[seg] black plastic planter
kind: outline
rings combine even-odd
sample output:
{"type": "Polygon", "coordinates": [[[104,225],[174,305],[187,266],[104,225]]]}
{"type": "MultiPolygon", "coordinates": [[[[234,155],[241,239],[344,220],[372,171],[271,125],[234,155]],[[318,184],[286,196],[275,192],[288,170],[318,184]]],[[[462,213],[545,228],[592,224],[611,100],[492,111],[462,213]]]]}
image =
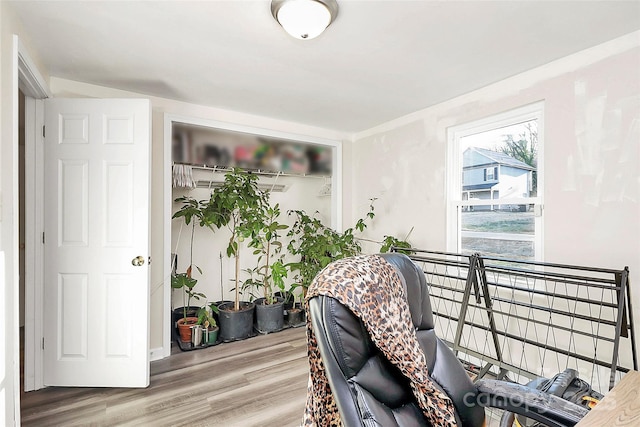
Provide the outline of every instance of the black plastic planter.
{"type": "Polygon", "coordinates": [[[218,306],[219,311],[218,315],[219,319],[220,335],[220,339],[225,342],[245,339],[251,336],[253,332],[254,314],[255,303],[246,302],[240,302],[240,311],[234,311],[234,302],[225,302],[218,306]]]}
{"type": "MultiPolygon", "coordinates": [[[[220,305],[227,303],[233,303],[233,301],[229,300],[218,300],[220,301],[216,301],[212,304],[219,310],[220,305]]],[[[212,314],[214,319],[215,319],[217,324],[219,324],[219,316],[218,312],[214,311],[213,312],[212,314]]]]}
{"type": "Polygon", "coordinates": [[[264,304],[265,298],[260,298],[255,300],[256,308],[256,313],[255,317],[256,321],[255,328],[260,333],[268,333],[278,331],[282,329],[284,325],[284,317],[283,298],[276,298],[277,302],[270,304],[264,304]]]}
{"type": "Polygon", "coordinates": [[[296,307],[288,310],[288,324],[293,327],[298,326],[304,323],[304,311],[298,307],[296,307]]]}

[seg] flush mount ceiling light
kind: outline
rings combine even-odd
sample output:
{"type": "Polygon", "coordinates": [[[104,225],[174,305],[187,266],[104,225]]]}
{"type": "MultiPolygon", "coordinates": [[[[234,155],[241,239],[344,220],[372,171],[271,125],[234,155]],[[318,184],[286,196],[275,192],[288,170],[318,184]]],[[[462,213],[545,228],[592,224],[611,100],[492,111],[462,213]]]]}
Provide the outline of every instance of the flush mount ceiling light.
{"type": "Polygon", "coordinates": [[[338,5],[336,0],[272,0],[271,5],[271,10],[272,14],[278,23],[293,37],[306,40],[314,38],[321,34],[331,23],[336,18],[338,11],[338,5]]]}

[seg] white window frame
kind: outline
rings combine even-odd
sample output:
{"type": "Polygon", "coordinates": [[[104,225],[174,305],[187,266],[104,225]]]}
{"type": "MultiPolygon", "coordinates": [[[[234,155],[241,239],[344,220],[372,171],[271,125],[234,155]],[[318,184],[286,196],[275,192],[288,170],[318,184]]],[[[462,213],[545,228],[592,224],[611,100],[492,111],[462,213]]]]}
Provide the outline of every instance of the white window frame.
{"type": "Polygon", "coordinates": [[[447,222],[447,250],[451,252],[461,252],[461,234],[459,226],[463,207],[488,205],[487,200],[462,200],[462,154],[460,148],[460,140],[464,137],[519,123],[523,123],[532,120],[537,120],[538,126],[537,183],[537,195],[533,197],[510,198],[500,199],[499,204],[511,204],[515,205],[534,204],[534,221],[535,231],[534,239],[535,261],[543,261],[543,246],[544,238],[543,233],[544,177],[544,102],[541,101],[482,119],[448,128],[447,133],[448,142],[447,159],[447,190],[446,194],[447,200],[446,208],[447,222]]]}

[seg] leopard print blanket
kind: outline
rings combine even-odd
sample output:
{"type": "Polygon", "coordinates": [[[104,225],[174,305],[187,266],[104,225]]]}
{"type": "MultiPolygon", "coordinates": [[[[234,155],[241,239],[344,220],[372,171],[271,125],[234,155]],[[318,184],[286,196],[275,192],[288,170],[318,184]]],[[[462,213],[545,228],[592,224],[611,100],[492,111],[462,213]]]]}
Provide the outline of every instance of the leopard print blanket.
{"type": "MultiPolygon", "coordinates": [[[[394,267],[381,257],[374,255],[365,255],[335,261],[319,273],[308,289],[305,305],[308,313],[309,308],[308,303],[309,299],[318,295],[326,295],[334,298],[347,307],[363,322],[369,333],[373,342],[388,359],[410,380],[411,388],[424,415],[433,426],[452,427],[457,425],[452,401],[434,386],[428,374],[426,359],[419,345],[411,319],[404,288],[400,278],[394,267]]],[[[302,426],[315,426],[320,427],[341,425],[340,416],[326,376],[314,333],[309,319],[307,319],[308,356],[310,365],[310,372],[307,401],[302,426]]]]}

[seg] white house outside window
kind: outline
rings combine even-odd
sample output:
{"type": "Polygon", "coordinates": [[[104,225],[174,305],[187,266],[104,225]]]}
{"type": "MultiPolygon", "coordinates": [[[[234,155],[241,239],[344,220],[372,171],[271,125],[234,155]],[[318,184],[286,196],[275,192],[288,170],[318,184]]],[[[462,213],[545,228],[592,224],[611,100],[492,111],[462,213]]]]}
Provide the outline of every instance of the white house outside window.
{"type": "Polygon", "coordinates": [[[447,166],[448,170],[447,192],[448,250],[469,254],[477,252],[482,254],[517,259],[542,260],[542,243],[543,151],[543,103],[537,103],[478,121],[450,128],[448,132],[449,145],[447,166]]]}

